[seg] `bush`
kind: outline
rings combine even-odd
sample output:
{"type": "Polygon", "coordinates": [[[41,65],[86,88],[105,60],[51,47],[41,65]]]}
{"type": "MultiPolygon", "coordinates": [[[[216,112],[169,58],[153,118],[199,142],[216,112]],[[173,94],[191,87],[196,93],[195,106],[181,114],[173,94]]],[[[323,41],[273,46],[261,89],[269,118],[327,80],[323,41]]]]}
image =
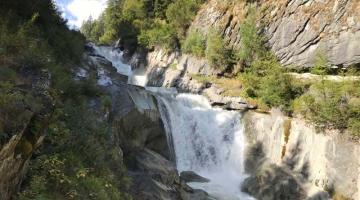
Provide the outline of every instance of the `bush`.
{"type": "Polygon", "coordinates": [[[240,61],[244,63],[246,65],[251,65],[252,62],[266,55],[266,51],[264,39],[261,35],[258,34],[258,29],[256,26],[256,17],[255,10],[251,8],[249,8],[247,16],[245,20],[241,25],[240,30],[241,39],[240,44],[241,42],[239,53],[239,57],[240,61]]]}
{"type": "Polygon", "coordinates": [[[182,49],[184,53],[192,54],[198,57],[205,57],[206,41],[204,37],[200,32],[193,30],[192,31],[191,30],[183,43],[182,48],[182,49]]]}
{"type": "Polygon", "coordinates": [[[308,92],[297,99],[294,105],[295,111],[303,115],[308,119],[315,123],[320,128],[335,128],[341,130],[349,129],[350,132],[355,136],[359,136],[360,110],[360,90],[357,86],[360,81],[348,82],[335,82],[324,80],[322,80],[312,85],[308,92]]]}
{"type": "Polygon", "coordinates": [[[190,25],[198,10],[203,0],[177,0],[175,1],[169,5],[166,11],[166,17],[170,24],[175,30],[179,39],[183,39],[186,34],[186,30],[190,25]]]}
{"type": "Polygon", "coordinates": [[[222,37],[217,31],[213,30],[209,32],[207,40],[207,46],[205,52],[206,57],[208,61],[209,61],[211,65],[223,71],[224,70],[229,66],[231,59],[231,51],[226,47],[222,37]]]}
{"type": "Polygon", "coordinates": [[[137,19],[143,19],[146,17],[146,13],[144,1],[142,0],[126,0],[123,2],[122,15],[124,20],[129,21],[133,21],[137,19]]]}
{"type": "Polygon", "coordinates": [[[315,56],[314,63],[313,67],[311,69],[311,73],[319,75],[325,75],[329,74],[330,71],[329,66],[328,58],[326,56],[322,51],[318,50],[315,56]]]}
{"type": "Polygon", "coordinates": [[[26,181],[24,185],[24,189],[20,194],[20,199],[27,200],[39,198],[50,199],[107,199],[111,200],[124,199],[131,199],[127,192],[130,182],[126,174],[126,170],[122,160],[122,156],[109,145],[108,131],[110,126],[107,122],[98,119],[103,116],[87,106],[89,99],[85,98],[84,99],[70,100],[65,101],[63,106],[56,109],[54,115],[55,119],[50,123],[48,134],[44,141],[42,148],[38,151],[36,159],[32,159],[32,164],[26,181]]]}
{"type": "Polygon", "coordinates": [[[282,107],[282,110],[288,113],[291,113],[291,109],[292,101],[300,95],[303,91],[302,85],[296,85],[290,75],[285,73],[285,70],[278,61],[272,54],[268,54],[268,55],[260,60],[254,61],[250,67],[246,68],[244,73],[241,76],[244,86],[245,95],[251,98],[256,98],[260,99],[261,103],[267,106],[272,107],[282,107]]]}
{"type": "Polygon", "coordinates": [[[138,38],[140,44],[141,44],[149,48],[153,48],[155,46],[159,46],[163,47],[168,50],[173,50],[176,45],[176,36],[171,27],[166,23],[162,21],[157,21],[155,23],[151,29],[141,31],[141,32],[138,38]]]}

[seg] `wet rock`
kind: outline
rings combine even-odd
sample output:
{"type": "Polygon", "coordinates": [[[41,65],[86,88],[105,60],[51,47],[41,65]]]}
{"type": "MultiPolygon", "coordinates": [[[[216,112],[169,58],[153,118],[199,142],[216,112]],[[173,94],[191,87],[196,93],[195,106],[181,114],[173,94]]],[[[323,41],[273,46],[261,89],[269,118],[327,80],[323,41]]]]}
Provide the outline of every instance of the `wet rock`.
{"type": "Polygon", "coordinates": [[[210,180],[199,175],[192,171],[184,171],[180,173],[180,179],[186,182],[198,182],[202,183],[209,182],[210,180]]]}
{"type": "Polygon", "coordinates": [[[164,184],[170,185],[175,183],[179,183],[179,179],[177,171],[174,164],[168,160],[164,158],[159,154],[155,152],[148,149],[145,149],[145,150],[139,153],[136,157],[137,164],[136,166],[138,170],[146,174],[153,179],[164,184]]]}

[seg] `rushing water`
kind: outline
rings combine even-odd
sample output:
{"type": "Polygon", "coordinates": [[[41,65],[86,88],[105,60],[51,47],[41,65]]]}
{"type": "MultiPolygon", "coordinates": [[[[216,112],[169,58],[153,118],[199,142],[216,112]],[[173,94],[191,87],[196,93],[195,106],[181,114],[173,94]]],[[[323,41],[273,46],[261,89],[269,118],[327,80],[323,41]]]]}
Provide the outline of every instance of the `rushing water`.
{"type": "MultiPolygon", "coordinates": [[[[167,134],[168,142],[179,172],[184,171],[193,171],[204,177],[210,179],[210,183],[191,183],[191,187],[203,189],[218,199],[227,200],[242,200],[253,199],[240,191],[240,186],[245,177],[244,168],[244,149],[245,145],[244,128],[242,122],[240,113],[233,111],[226,111],[219,108],[213,108],[207,99],[201,95],[185,94],[177,94],[176,90],[171,89],[147,87],[146,89],[156,94],[159,105],[159,109],[162,117],[167,134]]],[[[108,47],[97,47],[96,51],[113,63],[118,72],[129,76],[129,83],[144,86],[147,80],[144,75],[133,73],[130,66],[123,63],[121,53],[108,47]]]]}
{"type": "Polygon", "coordinates": [[[125,64],[123,60],[123,51],[111,47],[105,46],[97,46],[93,45],[94,50],[95,48],[95,53],[104,57],[108,60],[112,62],[113,66],[116,68],[118,73],[128,76],[128,83],[133,85],[144,86],[145,86],[146,82],[147,82],[146,77],[143,72],[133,72],[133,71],[130,65],[125,64]]]}
{"type": "Polygon", "coordinates": [[[173,148],[175,150],[176,164],[179,171],[193,171],[211,180],[209,183],[194,183],[189,185],[194,187],[203,189],[219,199],[229,200],[234,199],[239,199],[243,200],[248,199],[252,199],[240,191],[240,186],[245,177],[243,164],[245,143],[244,132],[244,128],[241,122],[241,115],[237,112],[226,111],[218,108],[213,108],[205,97],[199,95],[187,94],[179,94],[174,97],[167,95],[162,95],[158,97],[161,107],[160,111],[164,120],[169,136],[172,140],[173,148]]]}

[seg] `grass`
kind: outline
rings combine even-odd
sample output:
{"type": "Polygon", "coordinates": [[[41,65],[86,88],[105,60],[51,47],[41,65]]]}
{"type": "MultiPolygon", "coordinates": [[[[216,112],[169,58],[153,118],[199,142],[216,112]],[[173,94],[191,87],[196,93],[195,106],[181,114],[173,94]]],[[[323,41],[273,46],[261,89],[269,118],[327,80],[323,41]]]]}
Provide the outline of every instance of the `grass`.
{"type": "Polygon", "coordinates": [[[177,70],[177,64],[175,63],[173,63],[168,67],[172,70],[177,70]]]}
{"type": "Polygon", "coordinates": [[[224,90],[223,95],[233,97],[237,97],[241,96],[242,92],[242,85],[240,80],[236,78],[214,77],[216,76],[207,76],[195,74],[191,74],[190,76],[194,79],[201,83],[205,84],[210,83],[214,84],[224,90]]]}

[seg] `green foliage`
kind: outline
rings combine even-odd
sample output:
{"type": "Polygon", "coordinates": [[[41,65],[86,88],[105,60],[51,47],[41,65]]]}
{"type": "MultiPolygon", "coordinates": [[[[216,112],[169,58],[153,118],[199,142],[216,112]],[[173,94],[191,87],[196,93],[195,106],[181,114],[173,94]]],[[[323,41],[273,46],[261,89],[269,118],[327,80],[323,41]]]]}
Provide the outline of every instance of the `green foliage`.
{"type": "Polygon", "coordinates": [[[199,57],[204,57],[205,55],[206,44],[206,40],[203,35],[200,32],[193,30],[191,31],[190,31],[182,45],[182,49],[184,53],[192,54],[199,57]]]}
{"type": "Polygon", "coordinates": [[[357,137],[359,136],[360,110],[360,90],[358,86],[360,83],[359,81],[337,82],[322,80],[312,85],[309,91],[296,100],[295,104],[295,111],[303,115],[321,128],[335,128],[341,130],[349,129],[352,134],[357,137]]]}
{"type": "Polygon", "coordinates": [[[352,65],[348,67],[346,71],[345,75],[350,76],[360,76],[360,71],[359,67],[356,66],[356,65],[352,65]]]}
{"type": "Polygon", "coordinates": [[[241,42],[241,47],[239,51],[239,59],[247,65],[250,65],[251,63],[252,62],[258,58],[263,57],[266,52],[265,46],[264,44],[264,40],[262,36],[258,34],[258,29],[256,26],[256,19],[255,10],[251,8],[250,8],[247,16],[240,28],[241,42]]]}
{"type": "Polygon", "coordinates": [[[108,7],[98,21],[89,19],[89,20],[85,22],[81,28],[82,33],[91,41],[97,43],[110,44],[120,38],[126,47],[131,50],[135,49],[138,43],[143,46],[150,48],[157,46],[161,46],[171,50],[175,49],[179,40],[184,38],[187,29],[200,6],[203,1],[201,0],[125,0],[123,1],[113,0],[108,2],[108,7]]]}
{"type": "Polygon", "coordinates": [[[145,18],[146,16],[146,12],[144,2],[143,0],[125,0],[123,4],[122,15],[123,19],[128,21],[141,20],[145,18]]]}
{"type": "Polygon", "coordinates": [[[85,36],[88,40],[93,42],[97,43],[103,35],[104,33],[104,28],[105,30],[104,23],[103,24],[101,20],[94,20],[90,17],[88,20],[84,21],[82,25],[80,30],[85,36]]]}
{"type": "Polygon", "coordinates": [[[195,15],[200,6],[203,1],[201,0],[177,0],[168,6],[168,7],[166,11],[166,15],[168,20],[170,24],[176,31],[180,39],[183,39],[186,34],[186,31],[195,15]]]}
{"type": "Polygon", "coordinates": [[[282,110],[286,112],[291,112],[291,105],[293,100],[302,93],[302,87],[295,84],[290,75],[285,73],[284,69],[273,54],[269,54],[260,60],[254,61],[250,67],[246,68],[244,73],[240,76],[244,86],[245,95],[252,98],[257,98],[264,104],[270,107],[282,107],[282,110]]]}
{"type": "Polygon", "coordinates": [[[152,28],[146,30],[142,30],[138,38],[139,39],[139,43],[146,47],[151,48],[155,46],[161,46],[168,50],[170,50],[174,49],[176,42],[176,38],[175,33],[174,33],[172,28],[168,24],[163,21],[159,21],[157,20],[152,26],[152,28]]]}
{"type": "Polygon", "coordinates": [[[21,192],[19,199],[23,200],[40,198],[49,199],[122,199],[131,199],[127,192],[130,182],[126,174],[125,168],[122,164],[122,158],[121,154],[108,144],[108,130],[109,124],[103,121],[99,120],[99,115],[87,106],[89,99],[85,98],[81,100],[67,100],[62,107],[55,110],[55,118],[50,125],[48,137],[45,138],[44,144],[39,153],[37,158],[33,160],[27,179],[25,190],[21,192]]]}
{"type": "MultiPolygon", "coordinates": [[[[73,66],[78,66],[82,57],[85,40],[79,32],[67,29],[66,22],[60,16],[51,0],[42,0],[26,1],[14,0],[1,3],[0,12],[0,148],[13,136],[22,130],[33,114],[39,112],[43,106],[38,91],[33,91],[33,84],[37,83],[38,75],[43,72],[51,72],[51,81],[49,93],[56,103],[56,108],[42,147],[36,151],[31,161],[30,170],[22,186],[19,196],[14,198],[23,200],[38,199],[56,200],[69,199],[131,199],[127,192],[130,181],[122,164],[122,157],[120,149],[114,149],[114,145],[110,145],[108,133],[110,126],[105,120],[98,120],[104,117],[104,109],[110,109],[109,99],[101,96],[102,94],[96,86],[95,78],[91,76],[87,81],[73,81],[73,66]],[[89,107],[90,97],[99,103],[99,110],[89,107]]],[[[96,39],[101,34],[96,34],[96,39]]],[[[108,2],[120,2],[116,0],[108,2]]],[[[102,24],[109,27],[109,24],[102,24]]]]}
{"type": "Polygon", "coordinates": [[[318,51],[316,54],[314,62],[314,65],[311,69],[311,73],[319,75],[326,75],[330,72],[329,65],[328,67],[329,63],[328,60],[326,56],[322,51],[318,51]]]}
{"type": "Polygon", "coordinates": [[[231,58],[231,53],[227,47],[226,47],[222,37],[219,32],[213,30],[209,32],[207,40],[207,45],[205,53],[207,59],[210,63],[213,66],[221,70],[225,70],[228,66],[230,64],[231,58]]]}

